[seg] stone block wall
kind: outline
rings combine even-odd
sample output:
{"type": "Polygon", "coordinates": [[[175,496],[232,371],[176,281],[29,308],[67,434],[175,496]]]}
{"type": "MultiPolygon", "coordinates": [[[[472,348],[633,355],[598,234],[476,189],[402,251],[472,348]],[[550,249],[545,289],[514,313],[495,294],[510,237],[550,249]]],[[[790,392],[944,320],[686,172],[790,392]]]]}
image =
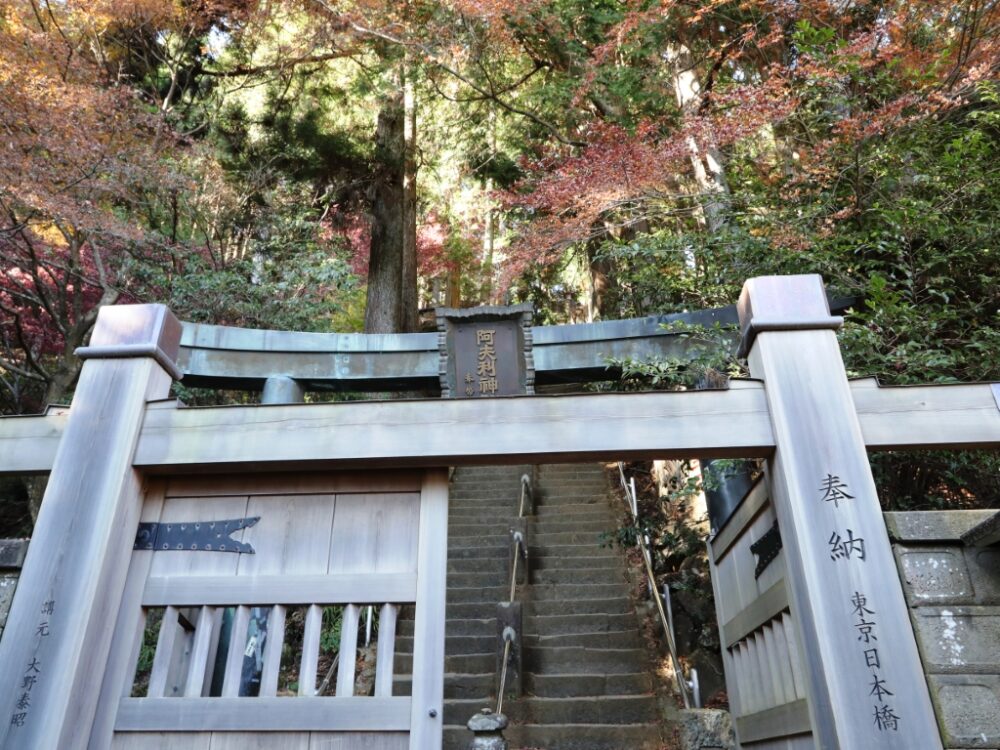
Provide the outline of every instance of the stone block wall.
{"type": "Polygon", "coordinates": [[[933,511],[885,514],[886,521],[935,709],[946,748],[1000,748],[1000,547],[967,547],[960,540],[964,533],[993,515],[997,511],[933,511]]]}
{"type": "Polygon", "coordinates": [[[23,561],[27,550],[28,540],[14,539],[0,539],[0,638],[4,629],[23,561]]]}

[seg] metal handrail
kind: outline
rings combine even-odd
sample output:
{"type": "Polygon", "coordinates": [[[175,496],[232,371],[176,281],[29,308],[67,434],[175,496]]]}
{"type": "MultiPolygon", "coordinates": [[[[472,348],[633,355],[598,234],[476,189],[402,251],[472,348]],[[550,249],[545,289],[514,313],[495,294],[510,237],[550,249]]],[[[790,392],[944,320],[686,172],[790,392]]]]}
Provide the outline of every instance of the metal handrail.
{"type": "MultiPolygon", "coordinates": [[[[502,633],[504,648],[496,709],[495,713],[502,714],[503,700],[511,648],[516,635],[512,628],[506,627],[502,633]]],[[[513,534],[512,545],[513,560],[508,604],[512,604],[516,599],[517,577],[518,562],[522,554],[526,557],[528,553],[523,533],[518,531],[513,534]]],[[[525,512],[525,503],[526,499],[532,498],[531,480],[528,474],[522,474],[521,479],[518,519],[524,518],[525,512]]]]}
{"type": "Polygon", "coordinates": [[[630,481],[626,480],[622,462],[618,462],[619,475],[625,498],[632,515],[637,534],[637,545],[641,553],[648,581],[649,588],[657,608],[667,644],[673,671],[681,693],[685,708],[691,708],[692,702],[700,708],[700,696],[696,693],[697,679],[696,671],[692,670],[692,678],[690,682],[685,678],[678,656],[672,622],[672,616],[668,615],[667,608],[657,586],[653,569],[648,537],[642,531],[638,510],[638,502],[635,486],[634,478],[630,481]]]}

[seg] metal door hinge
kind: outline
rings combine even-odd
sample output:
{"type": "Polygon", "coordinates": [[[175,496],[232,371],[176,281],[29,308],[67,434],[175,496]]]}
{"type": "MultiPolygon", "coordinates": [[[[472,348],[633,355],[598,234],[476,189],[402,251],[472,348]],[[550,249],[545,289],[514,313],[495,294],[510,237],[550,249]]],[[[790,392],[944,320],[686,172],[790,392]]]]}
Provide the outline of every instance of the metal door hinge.
{"type": "Polygon", "coordinates": [[[134,550],[177,551],[207,551],[255,554],[254,548],[250,545],[230,538],[231,534],[242,529],[251,527],[259,521],[260,516],[236,519],[192,522],[178,522],[168,523],[144,522],[139,524],[134,546],[134,550]]]}
{"type": "Polygon", "coordinates": [[[758,560],[754,571],[755,579],[758,579],[771,562],[775,559],[782,548],[782,542],[776,519],[771,529],[767,531],[764,535],[750,546],[751,552],[757,556],[758,560]]]}

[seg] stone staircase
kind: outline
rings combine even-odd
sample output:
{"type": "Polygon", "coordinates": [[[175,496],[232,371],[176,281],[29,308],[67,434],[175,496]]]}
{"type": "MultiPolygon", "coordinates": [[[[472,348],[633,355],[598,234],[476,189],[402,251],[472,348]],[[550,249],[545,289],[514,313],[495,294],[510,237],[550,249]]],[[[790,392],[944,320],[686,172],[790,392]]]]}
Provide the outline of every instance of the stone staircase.
{"type": "MultiPolygon", "coordinates": [[[[531,585],[518,588],[524,608],[524,698],[505,702],[504,711],[512,721],[505,734],[513,748],[539,748],[543,750],[655,750],[662,745],[648,654],[640,638],[637,618],[629,597],[625,567],[618,550],[600,547],[598,535],[615,527],[604,470],[600,465],[548,465],[540,467],[535,488],[536,513],[530,522],[531,585]]],[[[464,750],[471,737],[464,724],[479,709],[493,704],[496,657],[496,604],[507,597],[508,526],[516,516],[520,476],[531,467],[472,467],[456,470],[451,486],[445,677],[445,750],[464,750]]],[[[404,619],[400,624],[396,674],[408,673],[412,639],[412,623],[404,619]]],[[[409,685],[400,685],[395,694],[404,694],[409,685]]]]}

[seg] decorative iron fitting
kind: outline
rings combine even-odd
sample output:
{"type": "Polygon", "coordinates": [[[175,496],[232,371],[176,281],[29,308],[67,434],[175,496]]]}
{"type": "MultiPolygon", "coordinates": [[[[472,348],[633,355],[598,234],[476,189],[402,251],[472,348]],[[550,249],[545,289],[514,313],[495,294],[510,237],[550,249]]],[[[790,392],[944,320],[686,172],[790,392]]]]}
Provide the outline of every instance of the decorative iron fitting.
{"type": "Polygon", "coordinates": [[[758,560],[754,571],[755,579],[758,579],[771,562],[775,559],[782,548],[782,542],[776,519],[771,529],[767,531],[764,535],[750,546],[751,552],[757,556],[758,560]]]}
{"type": "Polygon", "coordinates": [[[147,522],[140,523],[133,550],[176,551],[201,551],[255,554],[254,548],[249,544],[232,539],[230,535],[237,531],[254,526],[261,517],[250,517],[236,519],[194,522],[167,523],[147,522]]]}

